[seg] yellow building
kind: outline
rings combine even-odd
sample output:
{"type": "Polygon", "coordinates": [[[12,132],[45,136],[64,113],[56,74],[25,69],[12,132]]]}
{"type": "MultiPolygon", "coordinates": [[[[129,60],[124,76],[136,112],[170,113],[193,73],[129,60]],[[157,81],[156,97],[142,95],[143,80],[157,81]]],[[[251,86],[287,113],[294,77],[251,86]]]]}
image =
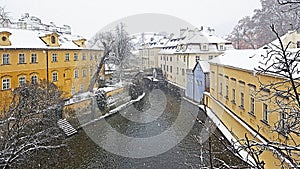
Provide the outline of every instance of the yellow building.
{"type": "Polygon", "coordinates": [[[74,36],[68,33],[63,33],[40,30],[17,29],[9,28],[0,28],[0,88],[0,106],[7,106],[9,101],[9,93],[15,88],[21,85],[27,81],[34,83],[36,83],[43,78],[57,85],[64,93],[65,97],[71,97],[73,94],[86,91],[90,80],[96,68],[97,63],[103,55],[103,51],[99,50],[86,48],[85,43],[85,39],[79,36],[74,36]]]}
{"type": "MultiPolygon", "coordinates": [[[[257,136],[256,140],[263,143],[267,143],[270,140],[278,142],[286,141],[286,136],[272,131],[277,123],[282,117],[282,115],[275,112],[269,113],[269,110],[274,110],[275,106],[273,102],[269,100],[261,100],[258,98],[269,96],[271,91],[264,91],[258,95],[253,95],[260,87],[260,81],[264,84],[268,84],[272,82],[276,82],[283,81],[283,79],[275,75],[259,74],[253,69],[258,67],[261,60],[261,55],[266,55],[267,50],[233,50],[229,51],[210,61],[210,94],[205,94],[204,103],[209,106],[227,128],[234,135],[239,139],[244,139],[246,134],[251,140],[255,134],[257,136]]],[[[274,157],[274,154],[278,153],[275,149],[263,151],[261,158],[264,160],[266,168],[279,168],[280,162],[277,158],[274,157]]],[[[295,136],[295,143],[288,141],[289,145],[294,145],[300,143],[299,137],[295,136]]]]}

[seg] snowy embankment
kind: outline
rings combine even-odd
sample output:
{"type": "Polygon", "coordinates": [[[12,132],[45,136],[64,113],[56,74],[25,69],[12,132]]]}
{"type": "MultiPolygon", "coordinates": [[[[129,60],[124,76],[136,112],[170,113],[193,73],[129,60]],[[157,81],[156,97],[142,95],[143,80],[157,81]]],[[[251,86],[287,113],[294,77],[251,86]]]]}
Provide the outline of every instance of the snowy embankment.
{"type": "Polygon", "coordinates": [[[130,101],[119,106],[114,109],[110,110],[109,112],[104,115],[90,121],[86,123],[79,126],[78,129],[89,125],[98,121],[114,114],[120,111],[128,106],[133,104],[134,103],[139,101],[144,98],[145,94],[144,92],[143,94],[136,99],[134,100],[130,100],[130,101]]]}
{"type": "MultiPolygon", "coordinates": [[[[214,123],[224,136],[232,145],[235,149],[239,149],[237,148],[241,146],[240,145],[237,140],[230,131],[222,122],[217,116],[210,108],[206,107],[203,105],[199,105],[196,103],[192,101],[187,98],[184,98],[184,99],[193,104],[197,106],[207,113],[206,114],[214,123]]],[[[241,149],[241,150],[236,153],[236,156],[242,158],[242,160],[250,164],[251,165],[255,164],[255,162],[253,158],[244,150],[241,149]]]]}

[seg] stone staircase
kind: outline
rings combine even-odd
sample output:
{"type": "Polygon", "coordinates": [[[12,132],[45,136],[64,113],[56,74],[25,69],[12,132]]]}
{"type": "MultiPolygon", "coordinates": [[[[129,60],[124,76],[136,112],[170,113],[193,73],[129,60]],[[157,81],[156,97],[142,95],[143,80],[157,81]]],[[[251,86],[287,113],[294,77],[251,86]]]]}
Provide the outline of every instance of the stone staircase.
{"type": "Polygon", "coordinates": [[[78,132],[77,131],[66,119],[59,119],[57,123],[60,129],[61,128],[63,130],[66,135],[66,136],[70,136],[78,132]]]}

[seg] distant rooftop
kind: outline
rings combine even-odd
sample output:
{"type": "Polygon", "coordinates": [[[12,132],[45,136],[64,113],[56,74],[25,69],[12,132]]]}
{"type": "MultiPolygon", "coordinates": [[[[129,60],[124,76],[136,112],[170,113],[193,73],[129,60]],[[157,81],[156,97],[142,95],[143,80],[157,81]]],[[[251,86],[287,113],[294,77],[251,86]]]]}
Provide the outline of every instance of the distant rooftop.
{"type": "Polygon", "coordinates": [[[18,29],[32,30],[47,31],[60,33],[65,34],[71,34],[71,28],[69,25],[57,26],[56,26],[54,22],[51,22],[48,24],[43,23],[42,20],[37,17],[33,16],[30,16],[29,13],[25,13],[20,19],[15,20],[11,20],[7,19],[3,22],[2,22],[0,26],[5,28],[18,29]]]}

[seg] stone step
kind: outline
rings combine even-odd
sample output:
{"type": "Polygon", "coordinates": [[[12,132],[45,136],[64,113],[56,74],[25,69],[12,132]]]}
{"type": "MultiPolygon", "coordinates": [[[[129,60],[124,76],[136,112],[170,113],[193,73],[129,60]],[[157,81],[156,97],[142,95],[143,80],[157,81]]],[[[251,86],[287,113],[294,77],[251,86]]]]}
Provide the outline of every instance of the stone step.
{"type": "Polygon", "coordinates": [[[66,119],[59,119],[57,123],[60,129],[61,128],[67,136],[70,136],[78,132],[77,131],[66,119]]]}

